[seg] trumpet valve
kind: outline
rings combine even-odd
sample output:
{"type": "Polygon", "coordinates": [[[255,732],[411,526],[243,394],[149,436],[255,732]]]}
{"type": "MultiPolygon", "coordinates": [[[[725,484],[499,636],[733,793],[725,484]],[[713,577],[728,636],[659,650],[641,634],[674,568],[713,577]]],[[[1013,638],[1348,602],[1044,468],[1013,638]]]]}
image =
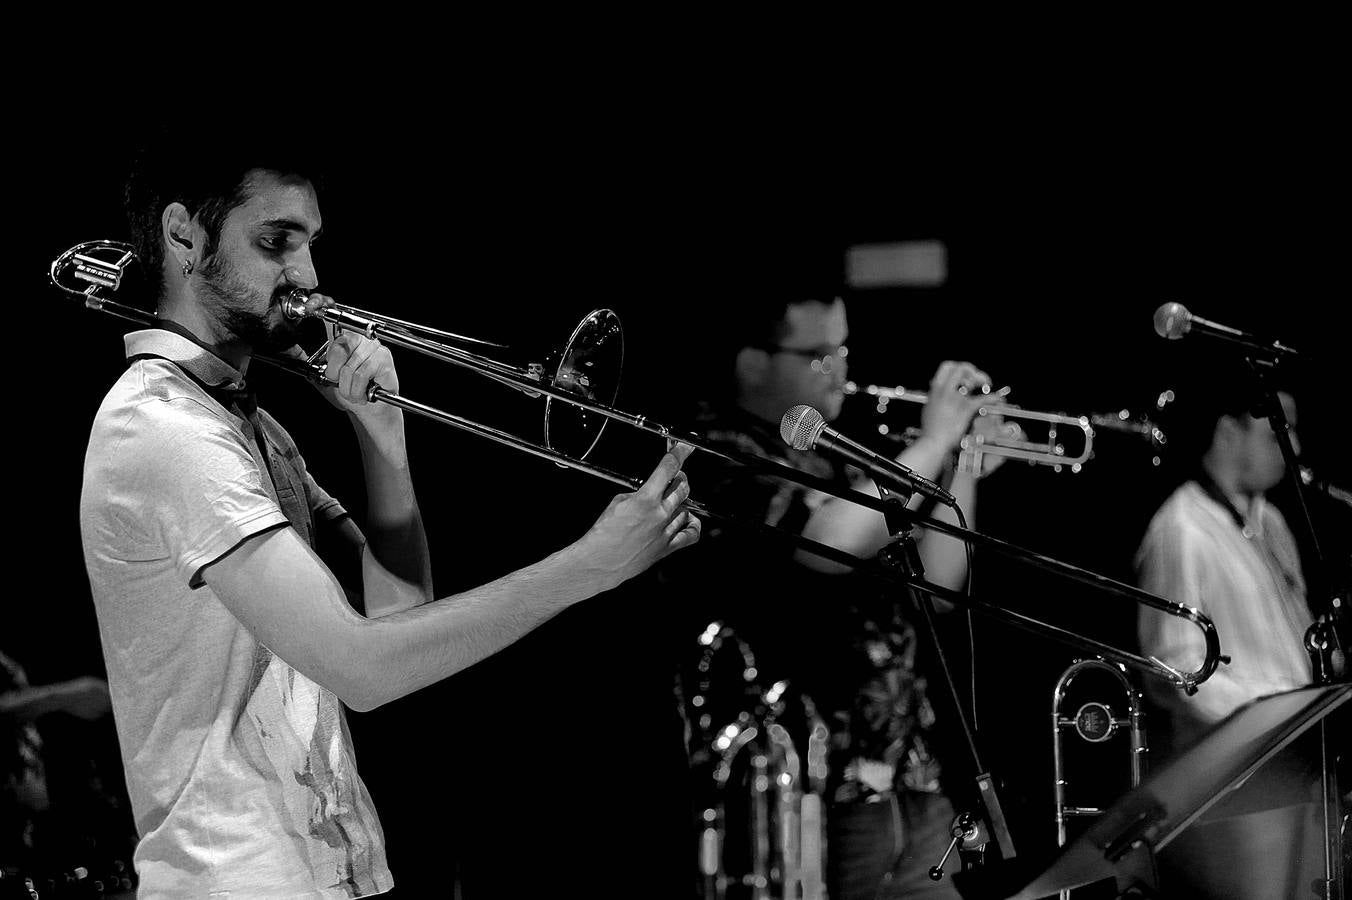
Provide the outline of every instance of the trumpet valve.
{"type": "Polygon", "coordinates": [[[979,477],[982,473],[985,439],[983,435],[970,433],[963,437],[959,443],[959,450],[957,465],[957,471],[964,474],[970,474],[979,477]]]}

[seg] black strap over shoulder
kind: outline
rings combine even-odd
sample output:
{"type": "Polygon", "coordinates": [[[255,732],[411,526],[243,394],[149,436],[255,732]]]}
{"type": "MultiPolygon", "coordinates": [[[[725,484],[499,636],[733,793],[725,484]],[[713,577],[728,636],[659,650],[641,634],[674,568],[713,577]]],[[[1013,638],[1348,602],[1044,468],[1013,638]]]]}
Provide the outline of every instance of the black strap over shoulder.
{"type": "Polygon", "coordinates": [[[213,386],[208,384],[175,361],[159,354],[143,353],[126,358],[128,365],[137,361],[156,359],[168,362],[176,366],[181,372],[215,400],[228,409],[237,404],[249,419],[256,410],[256,400],[252,391],[231,389],[225,386],[213,386]]]}

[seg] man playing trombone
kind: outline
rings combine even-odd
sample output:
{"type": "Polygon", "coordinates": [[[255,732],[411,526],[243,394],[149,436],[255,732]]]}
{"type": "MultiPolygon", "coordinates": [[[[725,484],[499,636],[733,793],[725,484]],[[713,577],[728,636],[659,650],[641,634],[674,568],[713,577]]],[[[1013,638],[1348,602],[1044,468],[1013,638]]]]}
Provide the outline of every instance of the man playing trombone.
{"type": "Polygon", "coordinates": [[[328,347],[325,397],[353,423],[362,458],[369,505],[362,528],[316,483],[286,431],[256,404],[245,380],[255,353],[289,354],[296,342],[280,301],[297,288],[308,293],[308,313],[333,302],[319,293],[312,247],[323,230],[316,189],[305,163],[289,155],[291,144],[268,133],[256,146],[219,132],[190,148],[162,143],[143,155],[127,189],[128,212],[162,325],[127,335],[128,368],[106,396],[92,425],[81,499],[81,531],[139,841],[135,859],[143,896],[371,896],[391,888],[381,827],[355,766],[342,706],[368,710],[447,677],[494,653],[574,603],[613,587],[700,537],[700,525],[683,506],[690,487],[681,469],[689,447],[668,452],[639,491],[618,496],[579,540],[533,565],[457,596],[433,600],[428,548],[410,475],[401,410],[366,399],[372,382],[397,392],[398,379],[390,352],[377,341],[342,333],[328,347]],[[351,586],[334,576],[344,568],[361,574],[351,586]]]}
{"type": "MultiPolygon", "coordinates": [[[[828,797],[829,896],[838,899],[957,895],[949,878],[937,884],[926,875],[947,847],[955,811],[942,791],[934,740],[933,690],[915,667],[919,640],[908,604],[850,577],[841,567],[802,550],[795,554],[728,529],[684,562],[705,558],[701,591],[713,595],[714,615],[731,623],[749,642],[759,670],[770,680],[787,677],[793,689],[807,693],[831,728],[828,797]],[[737,562],[717,564],[721,551],[737,562]]],[[[789,449],[780,435],[781,416],[795,404],[814,406],[828,422],[840,415],[846,382],[848,322],[836,283],[780,283],[739,299],[728,360],[732,397],[703,407],[700,431],[712,441],[741,452],[779,460],[805,472],[836,481],[845,495],[853,488],[878,496],[871,482],[816,452],[789,449]]],[[[715,506],[867,558],[887,544],[890,536],[882,515],[846,500],[770,478],[749,478],[735,467],[697,471],[715,506]]],[[[988,454],[977,473],[970,464],[953,467],[955,450],[970,427],[1021,439],[1022,430],[991,416],[972,421],[979,407],[989,404],[987,375],[969,362],[944,362],[934,375],[919,438],[900,451],[897,460],[927,478],[952,477],[949,486],[970,519],[974,515],[977,479],[1002,461],[988,454]]],[[[919,542],[927,579],[947,587],[960,588],[968,573],[961,543],[929,532],[919,542]]],[[[953,521],[950,510],[936,513],[953,521]]]]}

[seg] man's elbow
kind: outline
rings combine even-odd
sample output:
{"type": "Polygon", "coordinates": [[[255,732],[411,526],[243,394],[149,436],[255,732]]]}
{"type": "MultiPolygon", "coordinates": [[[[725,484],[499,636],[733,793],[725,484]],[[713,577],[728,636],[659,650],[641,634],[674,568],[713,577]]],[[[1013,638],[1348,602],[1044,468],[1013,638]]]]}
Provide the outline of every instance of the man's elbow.
{"type": "Polygon", "coordinates": [[[368,712],[378,708],[395,699],[397,695],[380,687],[369,679],[359,677],[353,672],[335,680],[330,688],[344,705],[355,712],[368,712]]]}
{"type": "Polygon", "coordinates": [[[354,633],[352,641],[341,640],[334,642],[339,645],[335,651],[325,655],[314,678],[324,688],[330,691],[348,708],[357,712],[366,712],[379,707],[393,698],[384,692],[378,680],[370,674],[376,669],[375,661],[370,654],[370,642],[362,639],[364,635],[354,633]]]}

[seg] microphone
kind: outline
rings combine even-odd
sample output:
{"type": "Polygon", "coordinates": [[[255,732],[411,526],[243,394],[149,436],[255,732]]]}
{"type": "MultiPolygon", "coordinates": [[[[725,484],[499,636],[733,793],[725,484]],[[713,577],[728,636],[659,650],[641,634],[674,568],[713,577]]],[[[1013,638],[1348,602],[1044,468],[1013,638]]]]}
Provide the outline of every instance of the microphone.
{"type": "Polygon", "coordinates": [[[1300,356],[1297,351],[1276,341],[1266,341],[1254,335],[1193,315],[1182,304],[1171,302],[1159,306],[1154,315],[1154,329],[1159,336],[1171,340],[1177,340],[1190,333],[1194,333],[1240,345],[1248,349],[1275,356],[1300,356]]]}
{"type": "Polygon", "coordinates": [[[1345,504],[1352,507],[1352,492],[1330,482],[1320,477],[1311,469],[1305,466],[1299,466],[1299,475],[1301,483],[1345,504]]]}
{"type": "Polygon", "coordinates": [[[797,405],[788,410],[781,419],[780,432],[785,443],[798,450],[815,449],[841,457],[892,489],[908,493],[917,493],[950,506],[956,506],[956,500],[952,494],[936,483],[919,475],[907,467],[858,444],[827,425],[821,413],[811,406],[797,405]]]}

